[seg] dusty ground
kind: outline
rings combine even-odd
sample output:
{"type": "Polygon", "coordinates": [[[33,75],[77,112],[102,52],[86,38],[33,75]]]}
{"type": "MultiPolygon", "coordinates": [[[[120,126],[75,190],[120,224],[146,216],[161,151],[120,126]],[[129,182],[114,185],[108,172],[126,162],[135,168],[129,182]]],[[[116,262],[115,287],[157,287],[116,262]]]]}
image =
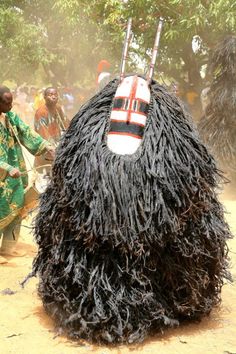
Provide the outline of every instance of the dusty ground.
{"type": "MultiPolygon", "coordinates": [[[[112,348],[104,346],[99,347],[86,343],[81,347],[63,337],[56,337],[53,328],[53,323],[45,313],[36,291],[37,279],[31,280],[25,288],[21,289],[19,282],[30,272],[32,259],[36,251],[29,229],[22,227],[22,239],[18,246],[27,250],[27,256],[20,258],[9,258],[9,263],[0,267],[0,314],[1,318],[0,325],[0,354],[16,353],[45,354],[81,354],[85,353],[98,354],[152,353],[167,354],[200,354],[236,354],[236,284],[226,284],[223,288],[221,306],[213,311],[209,317],[204,319],[201,323],[195,323],[171,330],[167,330],[164,334],[148,339],[144,344],[136,346],[123,346],[112,348]],[[3,291],[9,288],[15,293],[11,295],[3,291]]],[[[236,200],[223,200],[228,213],[226,216],[235,235],[236,233],[236,200]]],[[[229,243],[233,277],[236,279],[236,238],[229,243]]],[[[23,224],[30,225],[29,220],[23,224]]]]}

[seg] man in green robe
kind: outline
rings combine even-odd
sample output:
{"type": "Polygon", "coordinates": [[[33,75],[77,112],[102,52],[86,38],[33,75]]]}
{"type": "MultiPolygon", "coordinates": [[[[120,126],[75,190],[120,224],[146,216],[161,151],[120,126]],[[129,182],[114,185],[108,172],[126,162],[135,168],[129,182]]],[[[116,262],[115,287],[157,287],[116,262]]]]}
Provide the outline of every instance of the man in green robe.
{"type": "Polygon", "coordinates": [[[25,162],[22,154],[21,143],[32,155],[40,155],[46,152],[52,155],[53,151],[51,145],[21,120],[18,115],[10,111],[12,107],[12,95],[9,89],[4,86],[0,86],[0,237],[2,240],[0,251],[0,263],[3,263],[7,260],[1,255],[8,255],[17,256],[21,255],[15,248],[19,236],[21,220],[21,214],[24,204],[24,190],[28,184],[28,179],[25,162]]]}

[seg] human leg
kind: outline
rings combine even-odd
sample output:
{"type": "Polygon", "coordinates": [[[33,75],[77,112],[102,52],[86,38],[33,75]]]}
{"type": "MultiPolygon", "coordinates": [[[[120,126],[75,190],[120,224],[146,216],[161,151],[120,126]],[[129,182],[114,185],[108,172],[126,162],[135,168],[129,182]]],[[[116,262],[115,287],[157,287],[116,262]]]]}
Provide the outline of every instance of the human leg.
{"type": "Polygon", "coordinates": [[[3,236],[0,252],[1,255],[18,256],[24,256],[26,252],[20,251],[15,249],[20,234],[21,220],[22,220],[18,215],[8,226],[1,230],[2,232],[2,238],[3,236]]]}
{"type": "MultiPolygon", "coordinates": [[[[8,262],[6,258],[0,255],[0,264],[4,264],[8,262]]],[[[0,240],[2,237],[2,233],[0,229],[0,240]]]]}

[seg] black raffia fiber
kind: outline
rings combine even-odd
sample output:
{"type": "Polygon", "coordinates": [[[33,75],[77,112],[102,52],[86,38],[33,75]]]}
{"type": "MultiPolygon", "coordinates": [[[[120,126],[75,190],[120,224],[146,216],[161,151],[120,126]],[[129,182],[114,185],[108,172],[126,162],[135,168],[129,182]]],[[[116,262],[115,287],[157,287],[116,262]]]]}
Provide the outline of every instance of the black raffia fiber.
{"type": "Polygon", "coordinates": [[[218,185],[220,177],[213,158],[201,142],[178,101],[161,86],[153,81],[151,87],[151,101],[142,144],[134,155],[116,155],[109,150],[106,144],[106,133],[109,127],[109,116],[113,99],[118,83],[116,78],[81,108],[72,121],[59,146],[53,169],[52,180],[42,197],[35,230],[39,250],[33,266],[33,274],[39,274],[39,293],[48,314],[54,319],[57,326],[69,337],[77,340],[84,339],[94,342],[117,343],[142,342],[146,336],[176,325],[181,321],[200,318],[210,312],[213,306],[219,304],[223,278],[230,278],[227,269],[227,250],[226,241],[231,235],[224,219],[222,207],[217,199],[215,190],[218,185]]]}
{"type": "Polygon", "coordinates": [[[226,36],[216,47],[213,52],[209,62],[209,71],[212,76],[212,82],[208,93],[209,99],[209,103],[206,109],[206,114],[201,120],[199,125],[200,133],[205,141],[211,149],[213,154],[220,164],[221,169],[228,173],[230,179],[232,180],[236,179],[236,36],[226,36]]]}

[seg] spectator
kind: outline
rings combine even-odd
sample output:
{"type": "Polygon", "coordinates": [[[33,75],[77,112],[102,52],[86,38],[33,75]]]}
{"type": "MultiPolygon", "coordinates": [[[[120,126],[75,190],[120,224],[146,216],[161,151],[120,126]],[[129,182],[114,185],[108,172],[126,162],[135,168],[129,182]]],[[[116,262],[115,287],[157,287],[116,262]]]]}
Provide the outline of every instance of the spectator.
{"type": "Polygon", "coordinates": [[[22,152],[21,143],[28,151],[34,155],[39,155],[49,151],[52,156],[53,150],[49,143],[32,130],[20,118],[17,114],[11,111],[13,98],[9,88],[0,85],[0,202],[1,206],[0,211],[0,237],[2,237],[2,242],[0,250],[0,263],[5,263],[8,261],[2,256],[22,256],[24,253],[17,251],[15,247],[20,234],[21,216],[21,212],[24,206],[24,190],[28,183],[28,178],[25,163],[22,152]]]}
{"type": "MultiPolygon", "coordinates": [[[[68,122],[63,111],[61,107],[58,103],[58,93],[57,89],[52,87],[47,87],[44,92],[44,97],[45,103],[41,105],[38,109],[35,114],[34,123],[35,131],[41,135],[45,139],[50,142],[53,146],[57,145],[61,136],[62,132],[68,126],[68,122]]],[[[38,167],[50,164],[44,158],[43,156],[37,156],[35,160],[35,167],[38,167]]],[[[37,169],[42,172],[44,170],[39,168],[37,169]]],[[[50,170],[48,167],[47,169],[48,173],[50,170]]]]}

